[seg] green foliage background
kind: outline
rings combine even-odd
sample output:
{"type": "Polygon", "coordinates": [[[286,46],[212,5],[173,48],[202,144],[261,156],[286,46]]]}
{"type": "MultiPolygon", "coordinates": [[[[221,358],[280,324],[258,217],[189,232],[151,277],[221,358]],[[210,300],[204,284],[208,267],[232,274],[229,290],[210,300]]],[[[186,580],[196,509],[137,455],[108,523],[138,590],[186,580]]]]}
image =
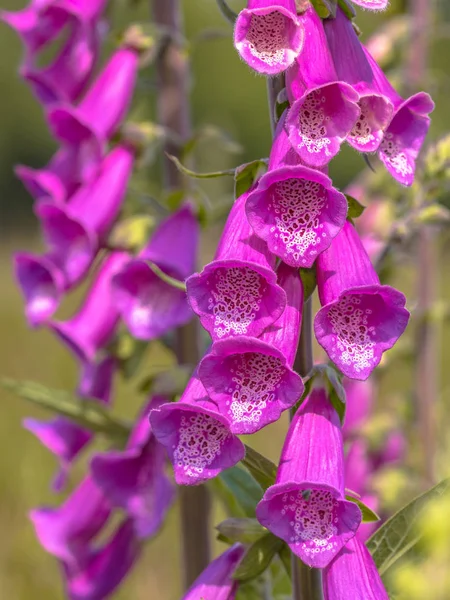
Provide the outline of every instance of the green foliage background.
{"type": "MultiPolygon", "coordinates": [[[[38,249],[40,243],[30,199],[13,174],[13,164],[23,163],[36,167],[44,165],[57,147],[47,132],[41,109],[17,74],[21,53],[19,39],[5,26],[0,25],[0,333],[0,374],[13,378],[39,381],[51,387],[73,389],[76,384],[76,366],[66,350],[46,330],[30,331],[25,324],[22,300],[11,276],[11,255],[14,251],[38,249]]],[[[220,142],[212,138],[199,146],[196,159],[199,171],[224,169],[269,154],[270,138],[264,79],[256,76],[240,61],[231,44],[231,27],[221,17],[213,0],[184,0],[187,35],[192,61],[192,111],[195,126],[211,124],[227,132],[244,149],[240,155],[224,152],[220,142]]],[[[51,504],[59,501],[48,489],[54,470],[54,460],[29,433],[20,427],[24,416],[45,416],[11,395],[0,390],[0,598],[19,600],[39,598],[54,600],[63,598],[60,575],[55,561],[40,548],[26,515],[29,509],[43,503],[51,504]]],[[[176,600],[180,593],[179,564],[178,514],[175,507],[161,535],[150,543],[139,566],[117,594],[116,598],[176,600]]],[[[450,14],[443,1],[432,40],[432,53],[426,88],[432,93],[437,104],[430,137],[435,139],[450,129],[448,98],[450,87],[448,66],[450,14]]],[[[382,380],[379,407],[396,411],[408,421],[414,413],[414,392],[411,363],[403,359],[382,380]]],[[[442,320],[440,330],[441,396],[437,414],[440,449],[438,464],[441,477],[448,475],[449,446],[447,441],[450,374],[448,367],[450,335],[449,320],[442,320]]],[[[412,426],[409,430],[410,452],[406,469],[387,474],[381,484],[387,505],[397,507],[415,491],[412,467],[421,458],[416,433],[412,426]]],[[[346,147],[332,166],[332,175],[338,187],[344,187],[365,165],[355,152],[346,147]]],[[[127,21],[148,20],[147,0],[136,2],[115,0],[116,7],[112,14],[115,29],[120,29],[127,21]]],[[[254,438],[255,445],[276,462],[287,424],[284,420],[254,438]]],[[[404,8],[400,0],[392,0],[389,12],[383,15],[358,12],[358,22],[365,38],[391,16],[404,8]]],[[[400,261],[396,283],[409,297],[410,306],[414,305],[414,262],[405,255],[400,261]]],[[[116,398],[118,413],[129,416],[135,413],[140,402],[129,385],[118,382],[116,398]]],[[[151,72],[146,72],[146,82],[133,109],[133,117],[152,118],[151,72]]],[[[441,299],[450,298],[448,238],[443,234],[440,240],[441,299]]],[[[212,202],[219,203],[231,194],[230,182],[215,180],[202,185],[212,202]]],[[[220,227],[219,223],[205,237],[202,253],[203,263],[211,257],[220,227]]],[[[162,366],[168,358],[156,347],[147,358],[145,368],[152,371],[162,366]]],[[[399,576],[405,591],[418,572],[408,564],[399,576]]],[[[149,172],[148,190],[158,196],[159,184],[156,168],[149,172]]],[[[70,315],[80,296],[79,291],[62,306],[61,316],[70,315]]],[[[428,539],[435,540],[444,529],[427,521],[428,539]]],[[[15,10],[24,6],[24,0],[3,0],[1,8],[15,10]]],[[[442,595],[405,596],[412,600],[420,598],[446,599],[450,596],[442,595]]],[[[426,577],[433,580],[437,562],[434,558],[426,577]]],[[[441,561],[450,552],[448,540],[438,556],[441,561]]],[[[80,463],[72,478],[72,485],[84,469],[80,463]]],[[[241,0],[229,3],[236,11],[244,5],[241,0]]],[[[214,524],[220,519],[220,508],[215,507],[214,524]]],[[[440,520],[448,507],[435,513],[440,520]]],[[[412,330],[405,343],[412,345],[412,330]]]]}

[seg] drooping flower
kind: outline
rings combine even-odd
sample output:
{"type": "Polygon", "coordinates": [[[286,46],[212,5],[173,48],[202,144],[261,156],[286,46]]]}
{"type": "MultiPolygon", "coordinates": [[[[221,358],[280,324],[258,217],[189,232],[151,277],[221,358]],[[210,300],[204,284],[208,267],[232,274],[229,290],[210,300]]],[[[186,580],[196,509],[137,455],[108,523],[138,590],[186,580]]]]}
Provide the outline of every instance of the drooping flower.
{"type": "Polygon", "coordinates": [[[186,205],[162,222],[152,236],[148,244],[135,260],[131,260],[113,279],[113,299],[123,319],[133,336],[148,340],[158,337],[173,328],[187,323],[192,317],[192,311],[188,303],[184,292],[163,281],[151,268],[149,263],[154,263],[166,274],[176,279],[184,281],[194,270],[197,257],[199,234],[199,227],[197,219],[190,205],[186,205]]]}
{"type": "Polygon", "coordinates": [[[343,442],[339,419],[336,412],[328,400],[323,389],[315,388],[297,412],[291,424],[282,452],[275,484],[267,489],[256,510],[257,517],[261,524],[288,543],[291,551],[310,567],[324,568],[355,534],[361,522],[361,513],[358,507],[344,498],[344,485],[343,442]]]}
{"type": "Polygon", "coordinates": [[[132,521],[127,519],[118,527],[112,536],[103,546],[90,549],[82,567],[74,568],[67,564],[63,564],[66,592],[69,600],[101,600],[108,597],[120,584],[127,575],[140,556],[142,548],[142,544],[136,536],[132,521]]]}
{"type": "Polygon", "coordinates": [[[195,581],[183,597],[182,600],[234,600],[238,585],[237,581],[232,579],[233,573],[240,561],[245,551],[244,547],[240,544],[235,544],[227,550],[209,564],[206,568],[195,581]]]}
{"type": "Polygon", "coordinates": [[[389,3],[389,0],[352,0],[354,4],[366,9],[371,10],[377,11],[386,9],[389,3]]]}
{"type": "Polygon", "coordinates": [[[334,188],[330,179],[322,172],[300,165],[298,155],[292,156],[292,147],[284,128],[283,116],[278,125],[269,163],[269,171],[261,177],[255,189],[249,194],[246,204],[246,212],[248,220],[256,235],[267,243],[269,250],[293,267],[311,267],[319,253],[326,249],[345,223],[347,212],[347,201],[344,195],[334,188]]]}
{"type": "Polygon", "coordinates": [[[104,238],[109,231],[120,211],[133,165],[134,151],[125,145],[115,147],[104,160],[98,175],[91,183],[81,187],[65,206],[43,201],[37,204],[35,211],[41,222],[44,237],[48,250],[42,257],[27,253],[20,253],[15,255],[15,268],[16,276],[26,301],[26,314],[31,325],[37,325],[47,320],[55,312],[64,293],[75,285],[87,274],[104,238]]]}
{"type": "MultiPolygon", "coordinates": [[[[74,460],[91,440],[93,434],[69,419],[59,416],[49,421],[44,421],[28,418],[23,421],[24,427],[33,433],[59,460],[59,470],[53,482],[53,489],[59,491],[65,486],[69,470],[74,460]]],[[[77,393],[80,398],[95,399],[106,405],[110,403],[112,382],[116,364],[114,358],[108,357],[99,363],[82,363],[80,382],[77,393]]]]}
{"type": "Polygon", "coordinates": [[[358,103],[360,110],[360,114],[353,128],[347,137],[346,141],[357,150],[363,152],[373,152],[377,150],[383,139],[384,133],[392,118],[394,108],[389,96],[382,94],[377,88],[373,71],[351,22],[338,6],[336,18],[324,20],[324,27],[337,75],[339,79],[349,84],[358,92],[360,99],[358,103]]]}
{"type": "Polygon", "coordinates": [[[323,571],[323,586],[324,600],[389,600],[389,598],[373,560],[364,544],[355,537],[349,541],[338,555],[323,571]]]}
{"type": "Polygon", "coordinates": [[[380,284],[379,279],[365,251],[353,226],[348,221],[328,250],[320,254],[317,261],[317,279],[319,296],[322,307],[315,317],[314,328],[317,340],[343,374],[352,379],[365,380],[379,363],[383,352],[391,348],[406,328],[409,318],[409,313],[405,307],[406,300],[404,295],[390,286],[380,284]]]}
{"type": "Polygon", "coordinates": [[[253,233],[245,214],[245,203],[250,191],[237,198],[229,215],[213,261],[204,267],[203,271],[188,278],[186,282],[188,299],[193,311],[198,315],[203,326],[210,334],[214,340],[237,335],[247,335],[257,337],[281,315],[286,303],[285,293],[276,283],[276,275],[273,270],[276,258],[268,251],[267,245],[253,233]]]}
{"type": "Polygon", "coordinates": [[[166,449],[157,441],[152,433],[148,417],[149,411],[158,407],[168,399],[161,397],[154,397],[147,403],[132,432],[125,451],[109,451],[104,454],[96,454],[91,461],[91,472],[95,482],[104,493],[113,506],[123,508],[133,523],[137,538],[145,538],[155,534],[160,527],[168,510],[174,500],[174,488],[165,473],[166,449]]]}
{"type": "Polygon", "coordinates": [[[72,568],[83,566],[88,553],[89,542],[100,532],[110,516],[111,510],[109,503],[102,492],[88,475],[59,508],[46,508],[36,509],[30,512],[30,516],[40,543],[46,551],[63,561],[72,568]]]}
{"type": "Polygon", "coordinates": [[[346,404],[345,419],[343,429],[344,435],[347,439],[359,434],[361,428],[370,417],[374,403],[375,397],[375,382],[370,378],[365,381],[361,381],[345,379],[343,383],[346,395],[346,404]]]}
{"type": "Polygon", "coordinates": [[[403,185],[408,186],[413,184],[416,165],[416,160],[428,131],[430,124],[429,114],[434,110],[434,103],[428,93],[420,92],[404,100],[392,86],[379,66],[366,49],[364,51],[373,71],[377,87],[385,96],[389,97],[394,107],[394,116],[385,132],[378,152],[378,156],[392,176],[403,185]]]}
{"type": "Polygon", "coordinates": [[[137,75],[139,54],[135,49],[124,47],[117,50],[92,85],[78,106],[74,107],[64,103],[52,106],[47,115],[49,125],[53,134],[61,143],[73,149],[73,155],[74,161],[72,167],[81,181],[89,180],[93,175],[92,171],[100,161],[107,141],[121,123],[129,107],[133,93],[137,75]]]}
{"type": "Polygon", "coordinates": [[[217,411],[217,407],[208,397],[205,389],[195,373],[178,402],[165,404],[150,413],[150,421],[154,435],[166,449],[174,469],[175,480],[178,485],[195,485],[217,476],[220,472],[237,464],[245,456],[245,447],[236,435],[231,433],[228,420],[217,411]]]}
{"type": "Polygon", "coordinates": [[[119,319],[119,314],[113,303],[111,292],[111,281],[113,277],[124,265],[129,259],[129,255],[124,252],[112,252],[102,264],[94,282],[82,306],[77,314],[69,320],[63,322],[57,321],[50,321],[49,326],[77,357],[88,362],[93,360],[100,349],[104,347],[111,339],[119,319]]]}
{"type": "Polygon", "coordinates": [[[303,384],[301,378],[292,368],[297,349],[301,325],[301,313],[303,302],[303,286],[297,270],[281,263],[278,272],[278,284],[286,291],[287,305],[281,317],[264,332],[258,339],[245,336],[239,336],[217,341],[213,344],[211,351],[199,364],[199,376],[210,397],[217,405],[220,412],[230,421],[230,432],[237,434],[250,434],[277,420],[283,411],[292,407],[300,398],[303,392],[303,384]]]}
{"type": "Polygon", "coordinates": [[[276,75],[287,69],[293,62],[302,50],[305,33],[302,25],[297,15],[295,0],[248,0],[247,7],[240,12],[236,21],[234,33],[234,44],[242,59],[257,72],[267,75],[276,75]]]}
{"type": "Polygon", "coordinates": [[[313,7],[309,7],[300,18],[306,33],[304,49],[293,65],[286,73],[286,88],[291,105],[286,122],[287,131],[292,145],[306,165],[316,168],[325,166],[339,151],[341,144],[352,130],[360,114],[358,103],[359,95],[349,84],[338,80],[321,20],[313,7]]]}

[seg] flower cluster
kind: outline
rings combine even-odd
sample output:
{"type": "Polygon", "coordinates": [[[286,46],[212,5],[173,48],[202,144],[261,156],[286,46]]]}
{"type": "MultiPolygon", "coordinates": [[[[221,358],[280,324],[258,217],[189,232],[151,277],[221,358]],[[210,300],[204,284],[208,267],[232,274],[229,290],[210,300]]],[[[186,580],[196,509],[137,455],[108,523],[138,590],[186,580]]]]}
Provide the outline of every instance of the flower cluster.
{"type": "MultiPolygon", "coordinates": [[[[27,320],[32,327],[44,326],[54,333],[78,361],[80,374],[77,398],[97,402],[107,407],[111,404],[113,379],[119,365],[113,349],[121,319],[134,336],[149,341],[190,320],[192,315],[184,293],[172,287],[152,269],[153,264],[166,275],[182,280],[194,272],[200,228],[193,207],[187,202],[157,226],[143,250],[134,258],[127,249],[111,248],[108,239],[121,211],[137,157],[137,147],[118,133],[133,99],[142,50],[138,41],[125,40],[94,77],[106,24],[102,16],[107,0],[33,0],[28,7],[17,13],[2,12],[2,19],[19,33],[26,51],[21,74],[43,106],[46,122],[61,146],[46,167],[36,170],[21,166],[15,171],[35,200],[34,210],[39,222],[46,248],[44,254],[19,253],[13,258],[16,277],[25,299],[27,320]],[[66,294],[88,280],[88,293],[75,315],[64,322],[53,318],[66,294]],[[50,65],[40,69],[40,52],[64,34],[66,41],[50,65]]],[[[74,600],[98,600],[109,595],[126,575],[140,554],[143,540],[157,533],[174,498],[174,486],[165,473],[167,457],[163,446],[156,440],[148,421],[148,413],[169,399],[158,396],[146,400],[124,450],[93,455],[87,476],[60,507],[34,509],[30,515],[41,545],[60,561],[68,597],[74,600]],[[106,542],[97,539],[118,515],[122,515],[119,524],[106,542]]],[[[26,419],[24,424],[56,457],[61,465],[52,486],[56,492],[65,488],[71,465],[92,440],[92,432],[61,415],[50,421],[26,419]]]]}

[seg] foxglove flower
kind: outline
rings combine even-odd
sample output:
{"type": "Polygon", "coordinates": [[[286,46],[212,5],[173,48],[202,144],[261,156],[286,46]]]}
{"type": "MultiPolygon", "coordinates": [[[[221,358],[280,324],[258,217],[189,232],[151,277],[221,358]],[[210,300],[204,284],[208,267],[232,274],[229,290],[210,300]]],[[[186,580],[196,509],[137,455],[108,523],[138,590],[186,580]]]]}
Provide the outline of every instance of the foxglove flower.
{"type": "Polygon", "coordinates": [[[300,18],[305,29],[306,35],[303,51],[286,74],[286,87],[291,106],[288,115],[286,125],[292,145],[306,165],[316,168],[325,166],[339,151],[341,144],[352,130],[360,114],[358,103],[359,95],[349,84],[338,80],[321,20],[314,8],[310,6],[300,18]]]}
{"type": "Polygon", "coordinates": [[[187,386],[179,402],[166,404],[150,412],[150,421],[154,435],[157,439],[166,449],[174,469],[175,480],[178,485],[196,485],[215,477],[222,471],[233,466],[245,456],[245,448],[241,441],[235,435],[231,433],[228,420],[222,415],[217,412],[217,407],[207,396],[206,391],[195,373],[187,386]]]}
{"type": "Polygon", "coordinates": [[[26,313],[31,325],[37,325],[48,319],[55,312],[64,293],[75,285],[87,274],[104,238],[109,231],[120,211],[125,195],[127,184],[132,171],[134,154],[133,150],[123,145],[117,147],[104,159],[98,176],[89,184],[79,189],[66,206],[59,206],[42,200],[34,209],[40,219],[46,244],[49,249],[46,255],[41,257],[26,253],[20,253],[15,256],[15,266],[16,276],[26,301],[26,313]]]}
{"type": "Polygon", "coordinates": [[[403,294],[389,286],[380,284],[379,279],[365,251],[353,226],[348,221],[328,250],[320,254],[317,261],[317,280],[319,297],[322,307],[315,317],[314,328],[317,340],[342,373],[352,379],[365,380],[379,363],[383,352],[391,348],[406,328],[410,314],[405,308],[406,299],[403,294]]]}
{"type": "Polygon", "coordinates": [[[117,529],[109,540],[102,547],[91,549],[87,555],[83,566],[79,568],[74,568],[67,564],[63,564],[64,569],[66,593],[69,600],[101,600],[109,596],[120,584],[130,571],[140,556],[142,548],[142,544],[136,536],[131,520],[125,520],[117,529]]]}
{"type": "Polygon", "coordinates": [[[147,404],[132,432],[125,451],[110,451],[102,455],[95,455],[91,462],[91,473],[96,483],[114,507],[115,506],[124,509],[133,522],[135,531],[138,538],[145,538],[155,534],[160,527],[168,510],[174,499],[174,488],[165,473],[166,451],[164,447],[157,442],[151,430],[148,418],[149,411],[160,406],[167,399],[160,397],[155,397],[147,404]]]}
{"type": "Polygon", "coordinates": [[[66,104],[54,105],[49,111],[47,116],[50,127],[54,135],[59,141],[73,149],[75,161],[73,167],[82,182],[90,178],[95,164],[99,162],[107,141],[112,134],[117,130],[129,107],[133,93],[137,75],[139,57],[137,50],[125,47],[116,51],[90,88],[78,107],[72,107],[66,104]]]}
{"type": "Polygon", "coordinates": [[[250,192],[246,192],[236,200],[227,220],[214,260],[204,267],[203,271],[188,278],[186,282],[188,299],[193,311],[198,315],[203,326],[210,334],[214,340],[235,335],[247,335],[257,337],[281,315],[285,307],[286,301],[285,293],[276,283],[276,275],[273,270],[276,258],[269,252],[266,243],[253,234],[245,214],[245,202],[250,192]]]}
{"type": "Polygon", "coordinates": [[[374,562],[364,544],[354,537],[323,572],[323,586],[324,600],[389,600],[388,596],[374,562]]]}
{"type": "Polygon", "coordinates": [[[104,347],[111,339],[119,319],[119,314],[114,305],[111,293],[111,279],[124,265],[129,259],[129,255],[124,252],[114,252],[104,261],[88,294],[83,305],[77,314],[69,320],[63,322],[53,321],[49,322],[49,326],[77,357],[88,362],[93,360],[100,349],[104,347]]]}
{"type": "Polygon", "coordinates": [[[303,287],[298,271],[281,263],[278,272],[278,284],[286,291],[287,304],[282,316],[257,339],[245,336],[239,336],[217,341],[213,344],[211,352],[203,359],[199,366],[199,376],[210,397],[217,405],[221,413],[229,419],[231,432],[237,434],[250,434],[277,420],[283,411],[289,409],[300,399],[303,392],[302,380],[292,367],[296,354],[301,326],[301,311],[303,303],[303,287]]]}
{"type": "Polygon", "coordinates": [[[202,599],[209,600],[234,600],[237,589],[238,582],[232,579],[232,575],[239,563],[245,551],[244,547],[240,544],[235,544],[210,563],[192,585],[181,600],[198,600],[202,599]]]}
{"type": "Polygon", "coordinates": [[[299,159],[293,158],[291,145],[284,128],[284,117],[279,123],[271,153],[268,172],[261,177],[256,188],[250,194],[246,203],[246,212],[248,220],[256,235],[266,242],[270,251],[291,266],[311,268],[318,254],[327,248],[343,226],[347,215],[347,201],[344,195],[334,188],[330,179],[323,173],[298,164],[299,159]]]}
{"type": "MultiPolygon", "coordinates": [[[[56,476],[53,483],[53,489],[58,492],[65,486],[69,470],[73,462],[82,450],[92,440],[92,433],[69,419],[59,416],[49,421],[43,421],[29,418],[24,420],[24,427],[36,435],[40,442],[45,446],[58,458],[60,465],[59,471],[56,476]]],[[[95,399],[104,404],[109,404],[111,396],[112,379],[114,374],[116,364],[114,359],[108,357],[99,363],[82,363],[81,380],[77,391],[79,398],[95,399]]]]}
{"type": "Polygon", "coordinates": [[[346,405],[345,420],[343,429],[344,435],[347,439],[352,437],[358,434],[360,429],[369,419],[373,409],[375,394],[375,385],[373,379],[369,379],[365,381],[360,381],[345,379],[343,383],[346,395],[346,405]]]}
{"type": "Polygon", "coordinates": [[[186,205],[162,222],[138,257],[127,264],[122,271],[115,276],[113,282],[113,299],[124,321],[134,337],[148,340],[156,338],[173,328],[187,323],[193,316],[184,292],[163,281],[151,268],[149,263],[154,263],[169,276],[183,281],[194,271],[197,255],[199,231],[198,221],[190,206],[186,205]]]}
{"type": "Polygon", "coordinates": [[[386,9],[389,3],[389,0],[352,0],[353,3],[366,9],[375,11],[382,10],[386,9]]]}
{"type": "Polygon", "coordinates": [[[434,110],[434,104],[430,96],[423,92],[418,93],[405,100],[395,90],[385,76],[382,70],[365,49],[366,56],[372,67],[378,89],[389,98],[394,106],[394,116],[385,132],[379,150],[378,155],[388,171],[397,181],[406,186],[413,184],[417,158],[429,128],[430,124],[429,114],[434,110]]]}
{"type": "Polygon", "coordinates": [[[42,508],[31,511],[30,516],[40,543],[46,551],[63,561],[72,568],[80,567],[84,564],[88,551],[89,542],[100,532],[110,516],[110,506],[103,493],[95,484],[90,476],[87,476],[77,488],[59,508],[42,508]]]}
{"type": "Polygon", "coordinates": [[[303,562],[312,567],[321,568],[326,566],[355,534],[361,521],[361,513],[357,505],[344,499],[344,483],[343,442],[338,415],[329,402],[323,389],[315,388],[297,412],[292,422],[283,448],[275,484],[267,489],[256,510],[258,520],[273,533],[288,543],[290,548],[303,562]]]}
{"type": "Polygon", "coordinates": [[[358,103],[360,110],[360,114],[346,141],[357,150],[363,152],[373,152],[377,150],[382,141],[384,133],[392,119],[394,107],[389,97],[381,93],[377,88],[371,66],[365,55],[364,50],[353,27],[353,24],[338,6],[336,18],[324,20],[324,27],[337,75],[339,79],[351,85],[361,98],[358,103]]]}
{"type": "Polygon", "coordinates": [[[234,33],[234,44],[242,59],[257,72],[267,75],[275,75],[285,70],[291,65],[302,49],[305,35],[304,30],[297,15],[295,0],[248,0],[247,7],[240,12],[236,21],[234,33]]]}

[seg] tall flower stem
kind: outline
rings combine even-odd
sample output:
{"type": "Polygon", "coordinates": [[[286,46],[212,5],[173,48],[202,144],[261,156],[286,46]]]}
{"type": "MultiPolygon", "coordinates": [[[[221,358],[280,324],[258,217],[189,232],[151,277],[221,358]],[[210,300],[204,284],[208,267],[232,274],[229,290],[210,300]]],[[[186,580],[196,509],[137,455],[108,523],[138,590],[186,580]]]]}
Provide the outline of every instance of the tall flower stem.
{"type": "MultiPolygon", "coordinates": [[[[423,226],[418,234],[417,251],[418,277],[417,282],[419,325],[417,331],[416,346],[417,350],[416,362],[417,417],[422,443],[424,485],[429,486],[434,483],[434,462],[436,437],[435,416],[434,417],[437,394],[437,333],[436,326],[430,318],[430,313],[436,299],[438,275],[437,252],[434,233],[430,227],[423,226]]],[[[424,81],[427,69],[433,5],[433,0],[410,0],[410,6],[412,21],[409,62],[407,72],[407,82],[415,91],[424,81]]],[[[417,198],[418,204],[421,199],[417,198]]]]}
{"type": "MultiPolygon", "coordinates": [[[[188,141],[191,135],[190,102],[189,98],[190,70],[187,55],[183,48],[183,30],[181,0],[151,0],[151,6],[154,23],[169,34],[160,51],[157,62],[157,110],[159,123],[174,135],[166,137],[188,141]]],[[[180,487],[180,494],[184,588],[187,589],[210,562],[210,544],[209,531],[210,497],[205,485],[194,487],[180,487]]],[[[178,361],[182,364],[195,365],[199,359],[198,334],[197,323],[195,319],[191,323],[178,329],[176,335],[176,349],[178,361]]],[[[165,188],[174,189],[182,187],[181,176],[173,162],[164,157],[163,163],[165,188]]],[[[177,156],[180,150],[170,139],[166,143],[165,152],[177,156]]]]}
{"type": "MultiPolygon", "coordinates": [[[[292,596],[293,600],[322,600],[322,591],[321,574],[319,570],[310,568],[303,563],[292,553],[291,559],[292,581],[292,596]]],[[[305,302],[303,307],[301,336],[298,350],[294,366],[294,369],[303,377],[309,373],[313,366],[312,329],[312,307],[310,299],[305,302]]],[[[267,89],[269,112],[272,135],[274,134],[276,125],[275,118],[275,107],[277,98],[280,92],[284,87],[284,75],[279,76],[267,79],[267,89]]]]}

